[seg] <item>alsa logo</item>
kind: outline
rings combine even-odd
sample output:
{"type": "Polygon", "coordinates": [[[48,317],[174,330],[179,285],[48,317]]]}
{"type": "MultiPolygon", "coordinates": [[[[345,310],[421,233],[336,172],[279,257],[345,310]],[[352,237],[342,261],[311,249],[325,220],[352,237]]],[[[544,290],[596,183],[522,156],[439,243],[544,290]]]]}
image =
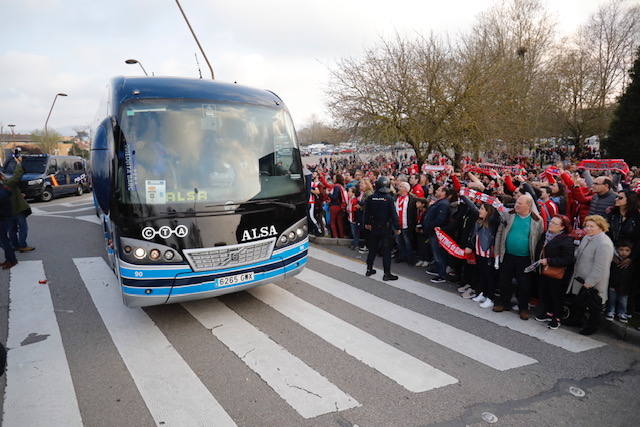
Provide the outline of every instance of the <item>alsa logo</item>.
{"type": "Polygon", "coordinates": [[[255,239],[277,235],[277,232],[275,226],[264,226],[260,228],[255,228],[243,231],[242,238],[242,242],[255,239]]]}

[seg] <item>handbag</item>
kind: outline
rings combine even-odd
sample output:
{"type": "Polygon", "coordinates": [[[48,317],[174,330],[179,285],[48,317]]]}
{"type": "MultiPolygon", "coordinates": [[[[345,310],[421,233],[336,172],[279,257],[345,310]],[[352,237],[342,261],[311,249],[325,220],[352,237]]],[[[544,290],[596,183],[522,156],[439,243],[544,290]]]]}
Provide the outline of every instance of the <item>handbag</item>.
{"type": "MultiPolygon", "coordinates": [[[[564,278],[566,270],[566,267],[557,267],[546,265],[542,267],[541,274],[550,278],[560,280],[564,278]]],[[[544,255],[544,247],[541,254],[541,258],[546,258],[544,255]]]]}
{"type": "Polygon", "coordinates": [[[551,278],[560,280],[563,279],[566,271],[566,267],[555,267],[547,265],[542,267],[542,273],[543,275],[551,278]]]}

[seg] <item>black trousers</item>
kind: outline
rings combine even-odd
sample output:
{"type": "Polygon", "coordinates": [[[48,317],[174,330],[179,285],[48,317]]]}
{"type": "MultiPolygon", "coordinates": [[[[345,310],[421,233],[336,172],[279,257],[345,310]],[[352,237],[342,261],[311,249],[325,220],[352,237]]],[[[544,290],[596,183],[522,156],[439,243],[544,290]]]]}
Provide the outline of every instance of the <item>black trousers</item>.
{"type": "Polygon", "coordinates": [[[495,297],[494,296],[496,284],[498,277],[497,270],[493,267],[494,258],[476,256],[476,276],[474,289],[478,293],[482,292],[485,297],[495,301],[495,297]]]}
{"type": "Polygon", "coordinates": [[[367,270],[373,269],[373,265],[376,255],[382,246],[383,265],[384,274],[391,274],[390,268],[391,266],[391,250],[393,243],[393,234],[389,231],[378,231],[374,230],[369,233],[368,241],[367,270]]]}
{"type": "Polygon", "coordinates": [[[539,314],[550,313],[555,318],[560,318],[562,314],[562,296],[566,289],[566,284],[564,280],[556,279],[545,276],[541,274],[539,277],[539,288],[541,305],[543,311],[539,314]]]}
{"type": "Polygon", "coordinates": [[[530,257],[526,256],[516,256],[509,254],[505,254],[503,261],[500,267],[500,277],[499,282],[501,293],[499,304],[508,309],[510,305],[511,298],[515,290],[520,311],[527,311],[530,294],[532,277],[530,273],[525,273],[524,269],[531,264],[530,257]],[[512,284],[512,279],[515,277],[517,284],[516,290],[512,284]]]}
{"type": "Polygon", "coordinates": [[[568,324],[579,326],[581,324],[583,328],[593,333],[597,330],[600,324],[603,307],[602,299],[595,288],[588,289],[583,287],[575,298],[572,305],[571,312],[572,313],[570,322],[568,324]]]}

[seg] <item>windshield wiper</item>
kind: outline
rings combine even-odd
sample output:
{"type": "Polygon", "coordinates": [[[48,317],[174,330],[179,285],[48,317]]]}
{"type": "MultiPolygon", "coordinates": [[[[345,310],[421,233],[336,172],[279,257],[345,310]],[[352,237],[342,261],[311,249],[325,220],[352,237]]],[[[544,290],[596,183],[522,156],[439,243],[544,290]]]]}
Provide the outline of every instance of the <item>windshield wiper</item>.
{"type": "Polygon", "coordinates": [[[243,202],[237,202],[231,203],[227,205],[205,205],[205,208],[211,207],[228,206],[237,206],[249,204],[268,205],[273,205],[286,207],[290,209],[295,210],[296,206],[290,203],[280,201],[267,199],[261,200],[251,200],[243,202]]]}

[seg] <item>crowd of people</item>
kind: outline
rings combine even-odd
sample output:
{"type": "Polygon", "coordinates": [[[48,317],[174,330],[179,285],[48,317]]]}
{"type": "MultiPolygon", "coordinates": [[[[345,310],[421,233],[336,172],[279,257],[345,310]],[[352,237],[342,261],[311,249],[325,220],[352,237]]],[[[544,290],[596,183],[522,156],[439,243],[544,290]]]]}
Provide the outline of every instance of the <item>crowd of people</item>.
{"type": "Polygon", "coordinates": [[[0,171],[0,246],[4,250],[5,260],[0,266],[4,270],[12,269],[18,263],[16,252],[24,253],[32,251],[36,248],[27,245],[28,228],[27,217],[31,214],[31,210],[19,186],[20,181],[24,172],[21,162],[21,156],[16,156],[16,166],[13,175],[8,178],[0,171]]]}
{"type": "Polygon", "coordinates": [[[307,165],[310,188],[309,219],[311,229],[316,235],[351,239],[351,248],[367,255],[367,275],[377,274],[372,265],[377,254],[383,255],[384,280],[397,280],[391,272],[391,254],[396,262],[426,268],[427,278],[434,283],[454,283],[461,296],[495,312],[516,310],[523,321],[533,317],[555,330],[562,324],[580,326],[580,334],[591,335],[597,330],[603,315],[609,320],[627,323],[631,312],[638,309],[633,276],[640,263],[640,214],[638,200],[640,189],[640,171],[619,160],[589,160],[571,163],[567,160],[548,165],[532,164],[526,157],[500,157],[498,164],[464,158],[455,169],[450,159],[435,152],[420,167],[415,157],[400,152],[391,157],[379,156],[363,162],[357,156],[322,158],[315,164],[307,165]]]}

